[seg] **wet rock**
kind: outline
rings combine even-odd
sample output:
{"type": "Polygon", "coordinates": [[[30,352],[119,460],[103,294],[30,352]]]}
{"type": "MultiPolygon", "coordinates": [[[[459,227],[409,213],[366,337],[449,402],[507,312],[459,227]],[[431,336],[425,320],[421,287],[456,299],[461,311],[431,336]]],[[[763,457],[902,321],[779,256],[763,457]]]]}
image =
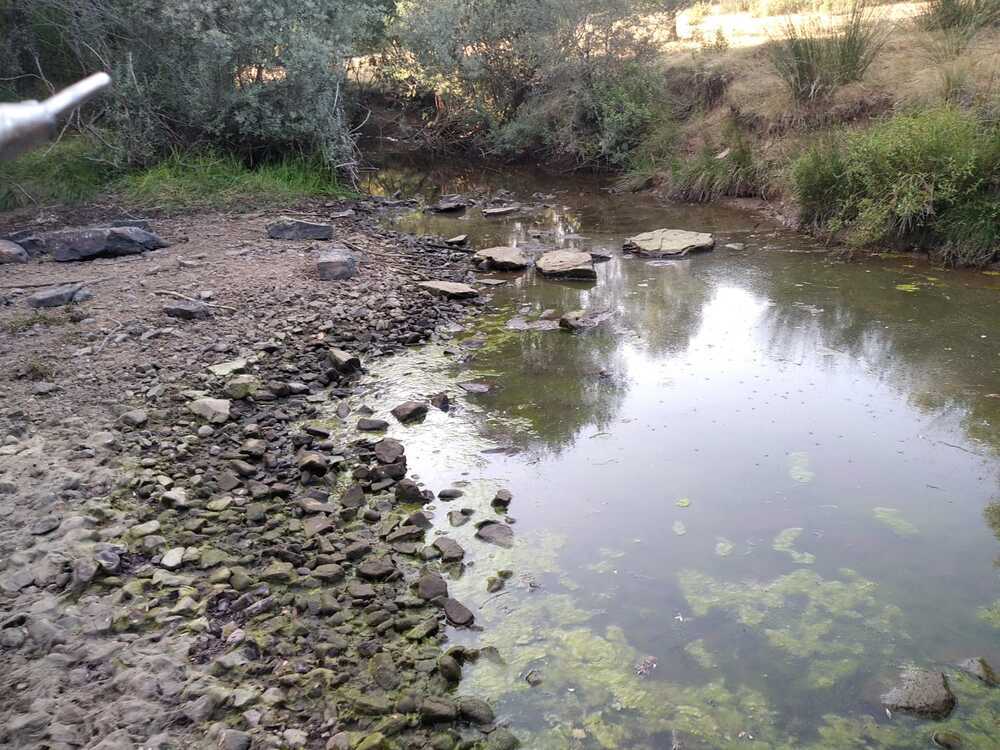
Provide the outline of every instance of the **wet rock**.
{"type": "Polygon", "coordinates": [[[469,522],[470,516],[460,510],[456,510],[454,511],[450,511],[447,515],[450,525],[455,528],[460,527],[469,522]]]}
{"type": "Polygon", "coordinates": [[[483,541],[503,547],[508,548],[513,547],[513,530],[505,524],[493,521],[485,521],[480,523],[475,536],[483,541]]]}
{"type": "Polygon", "coordinates": [[[483,216],[489,218],[493,218],[505,216],[515,213],[521,210],[521,206],[517,203],[512,205],[494,207],[490,207],[482,209],[483,216]]]}
{"type": "Polygon", "coordinates": [[[445,244],[458,247],[465,245],[468,241],[468,235],[464,234],[449,238],[445,240],[445,244]]]}
{"type": "Polygon", "coordinates": [[[0,240],[0,264],[25,263],[29,261],[29,256],[26,250],[16,243],[5,240],[0,240]]]}
{"type": "Polygon", "coordinates": [[[693,252],[711,250],[716,242],[711,234],[682,230],[660,229],[637,235],[626,240],[624,244],[624,250],[644,257],[657,258],[682,258],[693,252]]]}
{"type": "Polygon", "coordinates": [[[506,489],[499,489],[496,493],[491,503],[494,508],[505,510],[508,508],[512,501],[513,497],[511,492],[506,489]]]}
{"type": "Polygon", "coordinates": [[[420,705],[418,710],[421,717],[425,722],[447,722],[454,721],[458,716],[458,707],[451,701],[441,697],[428,697],[423,700],[420,705]]]}
{"type": "Polygon", "coordinates": [[[428,601],[448,596],[448,592],[447,583],[441,575],[433,571],[425,570],[421,575],[417,583],[417,594],[420,598],[428,601]]]}
{"type": "Polygon", "coordinates": [[[391,413],[396,419],[402,423],[406,423],[413,422],[424,419],[428,411],[428,406],[425,402],[409,401],[401,404],[392,409],[391,413]]]}
{"type": "Polygon", "coordinates": [[[495,714],[489,704],[482,700],[472,697],[461,697],[458,702],[459,712],[462,718],[475,724],[486,725],[493,723],[495,720],[495,714]]]}
{"type": "Polygon", "coordinates": [[[346,280],[354,277],[357,273],[358,264],[357,259],[346,247],[337,246],[325,251],[321,254],[317,262],[317,270],[321,281],[333,281],[346,280]]]}
{"type": "Polygon", "coordinates": [[[163,311],[167,316],[184,320],[202,320],[210,318],[212,314],[211,308],[207,304],[198,301],[178,300],[167,304],[163,307],[163,311]]]}
{"type": "Polygon", "coordinates": [[[430,400],[431,405],[443,412],[448,412],[450,409],[450,399],[447,393],[440,393],[431,397],[430,400]]]}
{"type": "Polygon", "coordinates": [[[64,230],[35,234],[20,240],[21,246],[31,255],[44,253],[51,254],[54,260],[61,262],[83,261],[99,257],[116,257],[139,254],[169,246],[160,237],[153,233],[136,227],[110,227],[106,228],[64,230]]]}
{"type": "Polygon", "coordinates": [[[358,357],[344,350],[335,348],[331,348],[327,353],[327,357],[331,365],[339,372],[345,374],[352,374],[361,371],[361,362],[358,357]]]}
{"type": "Polygon", "coordinates": [[[465,552],[463,548],[454,540],[447,537],[439,537],[434,541],[432,546],[441,553],[441,557],[444,562],[457,562],[464,558],[465,552]]]}
{"type": "Polygon", "coordinates": [[[382,431],[388,428],[389,424],[387,421],[379,419],[367,418],[361,418],[357,424],[357,429],[360,431],[374,432],[375,431],[382,431]]]}
{"type": "Polygon", "coordinates": [[[890,710],[907,713],[926,718],[941,719],[949,715],[955,706],[955,699],[949,687],[946,676],[942,673],[913,669],[902,671],[898,684],[888,692],[881,696],[881,703],[890,710]]]}
{"type": "Polygon", "coordinates": [[[473,257],[473,261],[485,270],[506,271],[519,271],[527,268],[529,264],[528,258],[517,248],[511,247],[494,247],[478,251],[473,257]]]}
{"type": "Polygon", "coordinates": [[[394,464],[405,454],[405,448],[401,442],[392,438],[385,438],[374,445],[374,452],[377,460],[382,464],[394,464]]]}
{"type": "Polygon", "coordinates": [[[490,384],[479,382],[474,382],[473,381],[460,383],[459,386],[468,393],[477,394],[484,394],[488,393],[492,390],[492,386],[490,384]]]}
{"type": "Polygon", "coordinates": [[[536,267],[539,272],[546,276],[557,278],[582,279],[597,279],[593,261],[589,253],[564,250],[548,251],[540,257],[536,263],[536,267]]]}
{"type": "Polygon", "coordinates": [[[948,731],[937,731],[932,733],[931,738],[932,742],[935,746],[944,750],[959,750],[964,744],[961,736],[956,733],[948,731]]]}
{"type": "Polygon", "coordinates": [[[333,226],[326,224],[322,224],[289,217],[281,217],[266,226],[267,236],[272,239],[289,240],[328,240],[333,238],[333,226]]]}
{"type": "Polygon", "coordinates": [[[508,729],[501,727],[490,733],[486,746],[488,750],[517,750],[520,746],[520,742],[508,729]]]}
{"type": "Polygon", "coordinates": [[[457,488],[445,488],[438,493],[438,497],[443,500],[453,500],[462,497],[464,494],[462,490],[457,488]]]}
{"type": "Polygon", "coordinates": [[[474,298],[479,296],[479,292],[473,287],[462,283],[443,281],[429,281],[418,283],[418,286],[428,291],[433,295],[455,300],[469,299],[474,298]]]}
{"type": "Polygon", "coordinates": [[[314,452],[303,452],[299,457],[297,463],[300,472],[308,473],[315,476],[323,476],[329,471],[329,465],[327,459],[321,454],[314,452]]]}
{"type": "Polygon", "coordinates": [[[377,581],[383,580],[395,573],[395,568],[390,559],[383,557],[370,559],[363,562],[359,565],[357,571],[359,576],[363,579],[377,581]]]}
{"type": "Polygon", "coordinates": [[[231,404],[229,400],[210,398],[201,398],[188,403],[188,410],[210,423],[217,424],[222,424],[228,421],[230,417],[230,408],[231,404]]]}
{"type": "Polygon", "coordinates": [[[461,680],[462,674],[462,668],[458,661],[452,656],[446,654],[438,658],[437,667],[440,674],[450,683],[456,684],[461,680]]]}
{"type": "Polygon", "coordinates": [[[991,687],[995,687],[999,684],[995,673],[990,664],[983,657],[975,657],[963,661],[957,664],[958,668],[975,677],[985,684],[991,687]]]}
{"type": "Polygon", "coordinates": [[[467,200],[458,196],[447,196],[441,198],[438,202],[427,207],[425,211],[432,213],[452,213],[462,211],[469,205],[467,200]]]}
{"type": "Polygon", "coordinates": [[[395,491],[395,496],[397,501],[403,503],[422,503],[426,500],[419,486],[412,479],[404,479],[396,484],[395,491]]]}
{"type": "Polygon", "coordinates": [[[444,608],[447,619],[455,626],[465,627],[474,623],[474,615],[467,607],[457,600],[452,598],[447,598],[444,603],[444,608]]]}
{"type": "Polygon", "coordinates": [[[384,690],[392,690],[399,686],[401,678],[392,657],[386,653],[379,653],[372,657],[369,662],[369,671],[376,684],[384,690]]]}
{"type": "Polygon", "coordinates": [[[63,306],[75,302],[79,302],[92,297],[80,284],[68,284],[60,286],[50,287],[39,291],[29,296],[26,301],[29,307],[36,308],[49,308],[63,306]]]}

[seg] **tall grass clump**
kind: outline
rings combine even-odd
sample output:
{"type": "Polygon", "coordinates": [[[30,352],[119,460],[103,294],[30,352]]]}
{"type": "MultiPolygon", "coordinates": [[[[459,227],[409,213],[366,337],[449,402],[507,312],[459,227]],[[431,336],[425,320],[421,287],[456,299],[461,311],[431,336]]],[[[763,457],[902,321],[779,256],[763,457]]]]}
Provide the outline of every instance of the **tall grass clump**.
{"type": "Polygon", "coordinates": [[[983,28],[1000,25],[1000,0],[928,0],[918,18],[918,25],[929,31],[941,31],[959,29],[973,34],[983,28]]]}
{"type": "Polygon", "coordinates": [[[817,142],[792,163],[792,182],[805,221],[823,230],[842,233],[851,244],[905,243],[932,250],[946,263],[954,265],[983,265],[994,260],[1000,247],[1000,125],[978,121],[970,112],[946,107],[893,117],[866,131],[843,134],[817,142]]]}
{"type": "Polygon", "coordinates": [[[769,165],[755,155],[753,145],[732,125],[727,125],[724,135],[724,147],[719,147],[707,142],[694,157],[674,163],[670,172],[669,194],[672,199],[693,202],[708,202],[723,196],[734,197],[767,197],[771,190],[771,177],[769,165]]]}
{"type": "Polygon", "coordinates": [[[0,210],[7,210],[30,205],[81,202],[91,199],[107,189],[121,172],[107,160],[104,147],[97,141],[86,137],[67,137],[50,146],[27,153],[12,161],[0,161],[0,210]]]}
{"type": "Polygon", "coordinates": [[[869,5],[862,0],[857,0],[851,6],[841,25],[816,20],[800,23],[786,19],[783,37],[772,41],[769,50],[771,64],[788,89],[795,101],[802,103],[825,97],[844,84],[861,80],[885,44],[888,30],[869,5]]]}

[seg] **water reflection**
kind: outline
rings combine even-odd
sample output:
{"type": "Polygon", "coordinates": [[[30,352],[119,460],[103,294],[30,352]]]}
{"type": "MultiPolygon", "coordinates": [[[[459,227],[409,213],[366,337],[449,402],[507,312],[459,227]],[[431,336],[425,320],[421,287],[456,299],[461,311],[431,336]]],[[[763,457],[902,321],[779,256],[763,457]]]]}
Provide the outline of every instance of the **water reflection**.
{"type": "MultiPolygon", "coordinates": [[[[599,265],[597,284],[560,284],[525,273],[492,294],[491,315],[472,338],[482,343],[463,364],[438,361],[429,370],[436,388],[478,378],[498,386],[488,395],[462,397],[466,411],[400,432],[423,479],[435,489],[460,479],[470,483],[463,502],[483,518],[498,485],[513,490],[518,545],[508,552],[482,548],[469,526],[446,531],[466,547],[474,567],[452,586],[485,626],[483,634],[454,633],[454,638],[497,647],[505,663],[471,666],[464,689],[495,696],[503,716],[537,748],[740,747],[837,749],[928,747],[928,725],[903,716],[885,717],[877,699],[903,662],[940,669],[961,658],[981,654],[999,665],[1000,587],[996,572],[998,415],[997,285],[987,277],[932,271],[901,261],[845,265],[815,254],[813,245],[735,212],[701,207],[664,207],[645,197],[606,195],[577,183],[512,174],[490,180],[434,181],[429,194],[460,191],[459,184],[552,192],[561,206],[509,220],[411,214],[399,218],[403,229],[445,236],[468,233],[475,247],[512,243],[537,247],[617,248],[626,235],[663,226],[716,231],[717,252],[673,264],[618,257],[599,265]],[[604,326],[582,333],[508,330],[507,320],[582,308],[612,312],[604,326]],[[494,444],[521,448],[518,453],[480,454],[476,463],[453,460],[441,443],[452,438],[459,454],[494,444]],[[502,567],[517,573],[502,599],[485,592],[484,578],[502,567]],[[523,678],[532,670],[544,678],[533,688],[523,678]],[[636,674],[650,658],[659,665],[652,673],[636,674]]],[[[959,708],[943,726],[961,734],[968,748],[994,748],[1000,696],[951,671],[959,708]]]]}

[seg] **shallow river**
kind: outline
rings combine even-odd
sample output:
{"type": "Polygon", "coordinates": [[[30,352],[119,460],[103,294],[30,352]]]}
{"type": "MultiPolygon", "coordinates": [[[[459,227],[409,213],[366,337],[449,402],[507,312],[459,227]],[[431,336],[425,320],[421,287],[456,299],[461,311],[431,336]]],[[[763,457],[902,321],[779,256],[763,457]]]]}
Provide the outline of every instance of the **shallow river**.
{"type": "Polygon", "coordinates": [[[841,263],[815,243],[733,209],[660,205],[649,195],[608,195],[598,183],[514,173],[385,169],[372,179],[373,190],[425,195],[506,187],[525,200],[540,190],[554,208],[488,221],[475,208],[460,216],[400,215],[400,229],[443,237],[468,233],[472,246],[577,247],[610,251],[595,283],[559,283],[534,275],[479,274],[509,282],[492,290],[487,317],[452,340],[416,350],[368,378],[387,405],[447,390],[457,404],[449,415],[435,410],[422,425],[393,427],[421,480],[435,492],[454,485],[466,493],[459,500],[435,503],[437,533],[447,532],[467,549],[466,570],[449,582],[453,593],[474,611],[482,631],[452,631],[453,642],[497,647],[467,669],[461,691],[491,698],[526,748],[929,748],[933,731],[957,731],[967,748],[1000,748],[1000,696],[948,665],[978,655],[1000,666],[1000,507],[997,458],[1000,445],[1000,277],[940,270],[908,258],[841,263]],[[947,722],[931,722],[886,713],[878,701],[906,664],[946,671],[959,704],[947,722]],[[659,227],[712,231],[717,250],[681,261],[653,262],[620,255],[623,237],[659,227]],[[508,551],[474,539],[475,521],[497,517],[489,502],[500,486],[511,490],[516,546],[508,551]],[[582,308],[611,313],[599,328],[576,334],[558,330],[520,330],[550,309],[560,313],[582,308]],[[473,508],[472,523],[451,529],[447,511],[473,508]],[[502,592],[487,593],[487,580],[501,570],[513,572],[502,592]],[[491,383],[488,394],[465,394],[459,382],[491,383]]]}

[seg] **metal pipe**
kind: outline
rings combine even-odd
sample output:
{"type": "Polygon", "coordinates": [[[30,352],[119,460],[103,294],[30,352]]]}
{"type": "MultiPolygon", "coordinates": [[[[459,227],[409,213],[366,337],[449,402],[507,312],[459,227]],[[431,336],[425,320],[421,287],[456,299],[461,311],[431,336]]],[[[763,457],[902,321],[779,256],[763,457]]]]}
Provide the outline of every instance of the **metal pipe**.
{"type": "Polygon", "coordinates": [[[55,133],[58,118],[70,112],[95,96],[110,85],[111,80],[109,74],[101,72],[92,75],[72,85],[42,102],[32,100],[14,103],[0,103],[0,159],[12,159],[51,138],[55,133]]]}

